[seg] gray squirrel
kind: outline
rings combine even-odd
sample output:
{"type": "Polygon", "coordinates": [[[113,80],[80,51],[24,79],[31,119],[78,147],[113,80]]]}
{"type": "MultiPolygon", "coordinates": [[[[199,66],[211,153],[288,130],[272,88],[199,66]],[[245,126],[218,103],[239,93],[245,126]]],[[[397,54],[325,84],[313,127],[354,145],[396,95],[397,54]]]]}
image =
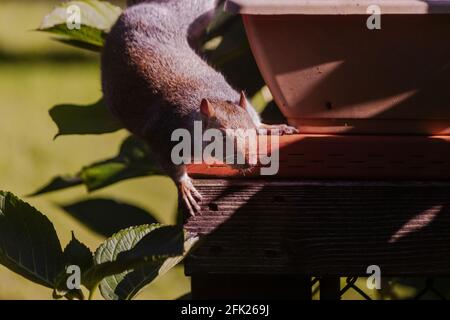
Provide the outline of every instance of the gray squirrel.
{"type": "Polygon", "coordinates": [[[268,125],[261,123],[260,118],[243,93],[239,93],[228,84],[223,75],[209,66],[205,60],[197,54],[192,42],[205,28],[213,17],[217,4],[215,0],[128,0],[128,7],[121,15],[107,36],[101,59],[102,79],[102,88],[106,105],[111,111],[128,130],[148,143],[163,168],[177,185],[180,200],[191,215],[200,210],[199,203],[202,197],[196,189],[187,173],[185,165],[175,165],[171,159],[171,151],[174,145],[171,139],[172,132],[178,128],[184,128],[192,132],[194,121],[202,121],[204,128],[216,128],[225,134],[226,129],[237,129],[274,130],[275,134],[291,134],[299,132],[295,128],[285,125],[268,125]]]}

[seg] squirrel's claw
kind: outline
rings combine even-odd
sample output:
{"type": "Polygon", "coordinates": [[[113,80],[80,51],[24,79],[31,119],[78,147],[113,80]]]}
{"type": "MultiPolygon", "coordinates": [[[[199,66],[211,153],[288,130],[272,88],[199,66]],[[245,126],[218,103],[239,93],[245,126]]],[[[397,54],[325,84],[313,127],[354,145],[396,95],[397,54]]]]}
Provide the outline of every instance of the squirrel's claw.
{"type": "Polygon", "coordinates": [[[195,213],[199,212],[201,209],[198,203],[202,200],[202,196],[196,189],[192,183],[192,179],[188,178],[179,182],[179,193],[180,199],[186,208],[190,215],[195,216],[195,213]]]}
{"type": "Polygon", "coordinates": [[[299,130],[296,128],[285,124],[273,125],[262,124],[260,128],[258,128],[258,133],[260,134],[273,135],[287,135],[298,134],[299,130]]]}

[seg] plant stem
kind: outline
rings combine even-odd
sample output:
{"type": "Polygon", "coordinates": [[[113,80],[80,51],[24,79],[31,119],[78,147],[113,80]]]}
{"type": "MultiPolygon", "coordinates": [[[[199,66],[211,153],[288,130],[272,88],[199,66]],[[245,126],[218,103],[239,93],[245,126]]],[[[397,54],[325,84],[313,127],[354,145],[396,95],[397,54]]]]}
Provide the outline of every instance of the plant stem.
{"type": "Polygon", "coordinates": [[[97,287],[92,288],[90,291],[89,289],[89,293],[88,300],[93,300],[93,297],[97,287]]]}

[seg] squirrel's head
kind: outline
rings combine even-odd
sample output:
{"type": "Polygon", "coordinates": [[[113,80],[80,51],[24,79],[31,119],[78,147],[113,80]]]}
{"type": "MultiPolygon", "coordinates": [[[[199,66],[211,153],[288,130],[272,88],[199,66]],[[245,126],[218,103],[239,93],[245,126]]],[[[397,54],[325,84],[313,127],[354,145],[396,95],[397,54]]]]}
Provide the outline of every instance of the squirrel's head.
{"type": "Polygon", "coordinates": [[[204,125],[204,129],[214,128],[224,132],[228,129],[256,129],[253,121],[247,109],[248,106],[246,98],[242,91],[239,102],[225,101],[210,101],[204,98],[201,102],[200,109],[204,125]]]}
{"type": "Polygon", "coordinates": [[[200,108],[204,130],[211,129],[219,130],[222,134],[225,143],[233,143],[236,147],[234,156],[236,157],[238,153],[243,156],[245,163],[241,164],[233,163],[232,166],[233,167],[243,170],[252,166],[247,162],[248,158],[248,149],[249,139],[256,139],[257,129],[254,122],[247,109],[250,107],[243,92],[241,92],[239,102],[225,101],[210,101],[206,99],[202,100],[200,108]]]}

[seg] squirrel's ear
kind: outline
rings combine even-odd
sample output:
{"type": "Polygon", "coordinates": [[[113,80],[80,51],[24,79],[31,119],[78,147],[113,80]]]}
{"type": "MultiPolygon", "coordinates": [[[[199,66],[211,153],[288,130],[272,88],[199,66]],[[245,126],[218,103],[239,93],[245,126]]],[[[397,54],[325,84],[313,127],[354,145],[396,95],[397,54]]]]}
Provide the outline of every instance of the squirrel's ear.
{"type": "Polygon", "coordinates": [[[215,114],[214,108],[210,102],[206,99],[202,99],[200,109],[201,113],[205,116],[209,118],[213,117],[215,114]]]}
{"type": "Polygon", "coordinates": [[[245,94],[242,90],[240,94],[240,99],[239,104],[242,108],[246,109],[247,107],[247,101],[245,95],[245,94]]]}

